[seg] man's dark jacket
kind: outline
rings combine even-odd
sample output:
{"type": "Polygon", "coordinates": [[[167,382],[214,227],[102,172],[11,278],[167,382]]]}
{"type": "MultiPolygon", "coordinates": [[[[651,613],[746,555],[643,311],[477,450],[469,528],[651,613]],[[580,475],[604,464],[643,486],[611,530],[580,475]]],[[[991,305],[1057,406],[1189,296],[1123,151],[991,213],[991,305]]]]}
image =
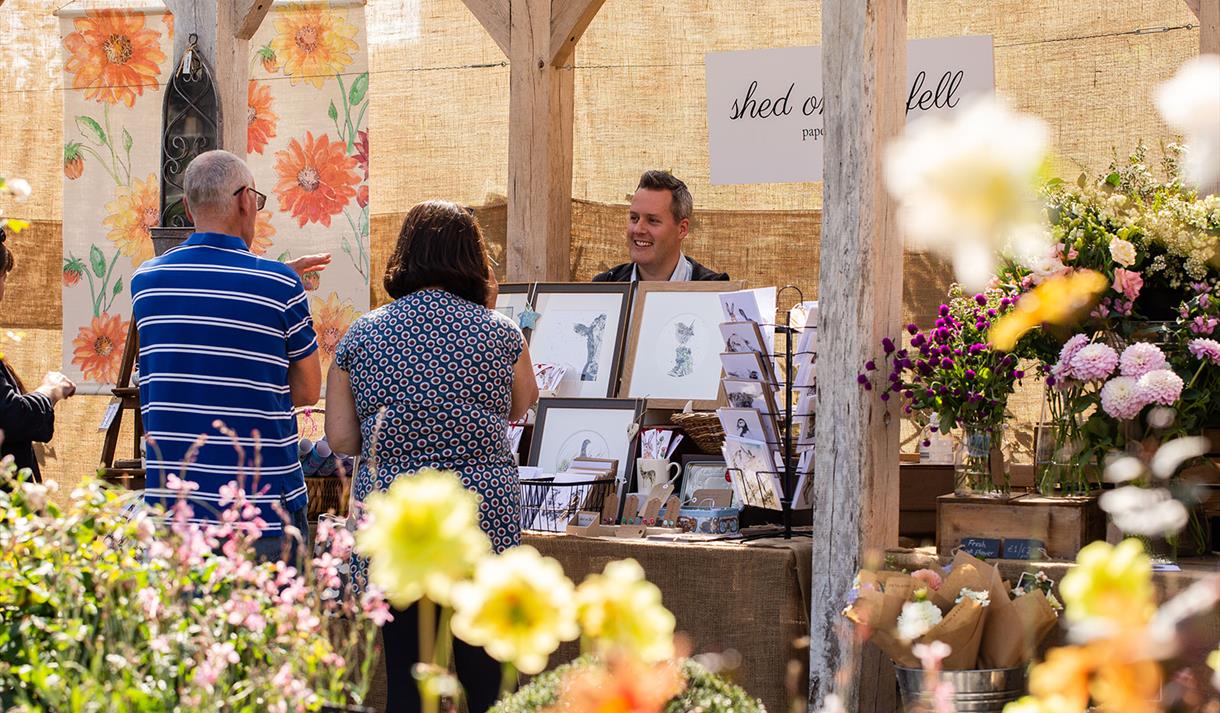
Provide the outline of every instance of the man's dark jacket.
{"type": "MultiPolygon", "coordinates": [[[[633,270],[634,263],[629,262],[614,267],[607,271],[597,275],[591,280],[595,282],[630,282],[633,270]]],[[[688,256],[687,257],[692,266],[692,281],[726,281],[730,279],[728,274],[723,272],[716,272],[704,266],[688,256]]]]}

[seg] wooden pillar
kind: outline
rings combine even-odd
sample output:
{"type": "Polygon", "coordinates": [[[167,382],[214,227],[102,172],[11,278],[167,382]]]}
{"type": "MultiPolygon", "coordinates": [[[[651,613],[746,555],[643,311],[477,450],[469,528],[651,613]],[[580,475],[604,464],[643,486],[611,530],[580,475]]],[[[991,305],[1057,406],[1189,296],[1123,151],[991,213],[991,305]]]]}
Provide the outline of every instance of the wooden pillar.
{"type": "Polygon", "coordinates": [[[1200,32],[1199,46],[1201,54],[1220,54],[1220,0],[1185,0],[1187,4],[1199,20],[1200,32]]]}
{"type": "Polygon", "coordinates": [[[507,250],[509,280],[570,280],[572,150],[574,74],[569,65],[577,42],[605,0],[462,0],[510,60],[510,85],[507,250]]]}
{"type": "Polygon", "coordinates": [[[819,277],[820,327],[819,383],[818,404],[811,630],[810,705],[818,705],[833,689],[848,706],[862,711],[893,710],[895,680],[872,646],[862,661],[837,635],[853,577],[868,552],[897,545],[899,414],[871,393],[857,387],[856,378],[866,361],[879,355],[881,338],[898,336],[901,321],[903,244],[896,227],[894,206],[883,186],[882,158],[887,142],[901,133],[904,123],[907,18],[905,0],[824,0],[822,15],[823,84],[826,101],[822,247],[819,277]],[[836,677],[843,666],[859,667],[836,677]]]}
{"type": "Polygon", "coordinates": [[[248,88],[250,55],[249,41],[270,9],[272,0],[165,0],[175,19],[173,61],[177,63],[188,45],[191,34],[197,35],[197,49],[211,72],[220,104],[219,147],[244,158],[247,152],[248,88]]]}

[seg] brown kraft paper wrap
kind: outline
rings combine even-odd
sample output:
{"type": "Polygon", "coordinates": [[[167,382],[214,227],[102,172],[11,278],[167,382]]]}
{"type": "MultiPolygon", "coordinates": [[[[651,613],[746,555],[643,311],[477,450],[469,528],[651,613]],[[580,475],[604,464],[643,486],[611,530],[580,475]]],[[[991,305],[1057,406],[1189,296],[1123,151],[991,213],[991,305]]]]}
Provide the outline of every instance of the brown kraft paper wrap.
{"type": "MultiPolygon", "coordinates": [[[[975,669],[983,636],[986,612],[987,608],[972,599],[965,599],[950,610],[940,622],[915,642],[926,644],[937,641],[947,644],[951,647],[951,652],[942,663],[943,670],[975,669]]],[[[917,660],[914,667],[918,667],[917,660]]]]}
{"type": "Polygon", "coordinates": [[[1039,645],[1055,626],[1058,618],[1045,595],[1039,588],[1018,597],[1010,603],[1012,617],[1016,623],[1011,625],[1005,624],[1002,632],[993,632],[990,627],[986,630],[985,649],[981,666],[993,668],[1008,668],[1022,665],[1031,660],[1039,645]]]}
{"type": "Polygon", "coordinates": [[[993,571],[992,567],[963,551],[958,551],[952,563],[952,569],[938,590],[929,592],[929,598],[946,614],[953,608],[962,588],[967,588],[977,591],[990,591],[991,584],[989,571],[993,571]]]}

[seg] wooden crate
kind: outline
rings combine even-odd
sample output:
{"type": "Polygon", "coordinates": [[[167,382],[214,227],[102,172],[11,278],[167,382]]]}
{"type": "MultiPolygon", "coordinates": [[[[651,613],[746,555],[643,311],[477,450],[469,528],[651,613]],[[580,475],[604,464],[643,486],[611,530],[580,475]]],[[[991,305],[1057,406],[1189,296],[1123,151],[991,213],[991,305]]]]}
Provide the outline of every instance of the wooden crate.
{"type": "Polygon", "coordinates": [[[1099,505],[1099,496],[1075,497],[1045,497],[1034,495],[1019,495],[1006,500],[991,498],[944,495],[937,498],[937,548],[940,555],[950,555],[965,537],[977,537],[999,539],[1015,538],[1040,540],[1044,542],[1049,558],[1057,560],[1073,560],[1079,550],[1092,541],[1106,539],[1106,518],[1099,505]]]}
{"type": "Polygon", "coordinates": [[[900,466],[899,523],[899,534],[903,537],[919,538],[933,536],[936,530],[937,496],[947,493],[952,493],[954,488],[953,465],[936,465],[905,463],[900,466]]]}

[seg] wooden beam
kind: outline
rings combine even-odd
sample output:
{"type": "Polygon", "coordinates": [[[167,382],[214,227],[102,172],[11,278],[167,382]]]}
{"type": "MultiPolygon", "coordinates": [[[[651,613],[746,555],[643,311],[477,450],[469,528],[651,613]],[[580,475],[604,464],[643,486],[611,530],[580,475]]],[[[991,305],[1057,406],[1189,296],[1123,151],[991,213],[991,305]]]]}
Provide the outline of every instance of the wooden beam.
{"type": "Polygon", "coordinates": [[[1199,6],[1195,10],[1200,23],[1200,54],[1220,54],[1220,0],[1193,0],[1199,6]]]}
{"type": "Polygon", "coordinates": [[[1201,0],[1184,0],[1189,9],[1194,13],[1197,19],[1200,15],[1200,4],[1201,0]]]}
{"type": "Polygon", "coordinates": [[[272,0],[232,0],[236,3],[235,15],[237,19],[237,30],[234,36],[241,40],[251,40],[271,8],[272,0]]]}
{"type": "Polygon", "coordinates": [[[570,254],[571,222],[572,148],[574,75],[571,69],[559,69],[550,62],[551,0],[513,0],[510,9],[510,92],[507,249],[509,279],[514,281],[537,280],[569,280],[571,275],[570,254]]]}
{"type": "Polygon", "coordinates": [[[249,41],[240,37],[241,21],[248,18],[238,16],[238,0],[167,0],[167,5],[175,16],[175,29],[173,59],[176,63],[186,49],[191,34],[196,34],[198,52],[210,70],[220,104],[219,147],[245,158],[247,150],[249,41]]]}
{"type": "Polygon", "coordinates": [[[899,335],[902,291],[902,241],[896,226],[894,205],[883,187],[882,157],[887,142],[901,133],[904,123],[907,18],[905,0],[824,0],[822,11],[823,91],[831,100],[824,113],[825,137],[822,241],[819,287],[823,349],[819,356],[819,381],[837,386],[818,390],[815,477],[816,514],[814,521],[810,670],[810,706],[818,706],[832,689],[850,707],[865,711],[894,710],[895,678],[873,646],[857,657],[851,640],[837,637],[843,621],[841,614],[853,577],[869,553],[897,544],[900,416],[873,392],[855,388],[856,377],[866,360],[878,356],[880,339],[899,335]],[[842,666],[860,667],[837,676],[842,666]]]}
{"type": "Polygon", "coordinates": [[[606,0],[552,0],[551,13],[550,62],[557,66],[561,66],[569,59],[577,43],[606,0]]]}
{"type": "Polygon", "coordinates": [[[510,41],[509,10],[510,0],[461,0],[497,44],[506,57],[511,58],[510,49],[510,41]]]}

